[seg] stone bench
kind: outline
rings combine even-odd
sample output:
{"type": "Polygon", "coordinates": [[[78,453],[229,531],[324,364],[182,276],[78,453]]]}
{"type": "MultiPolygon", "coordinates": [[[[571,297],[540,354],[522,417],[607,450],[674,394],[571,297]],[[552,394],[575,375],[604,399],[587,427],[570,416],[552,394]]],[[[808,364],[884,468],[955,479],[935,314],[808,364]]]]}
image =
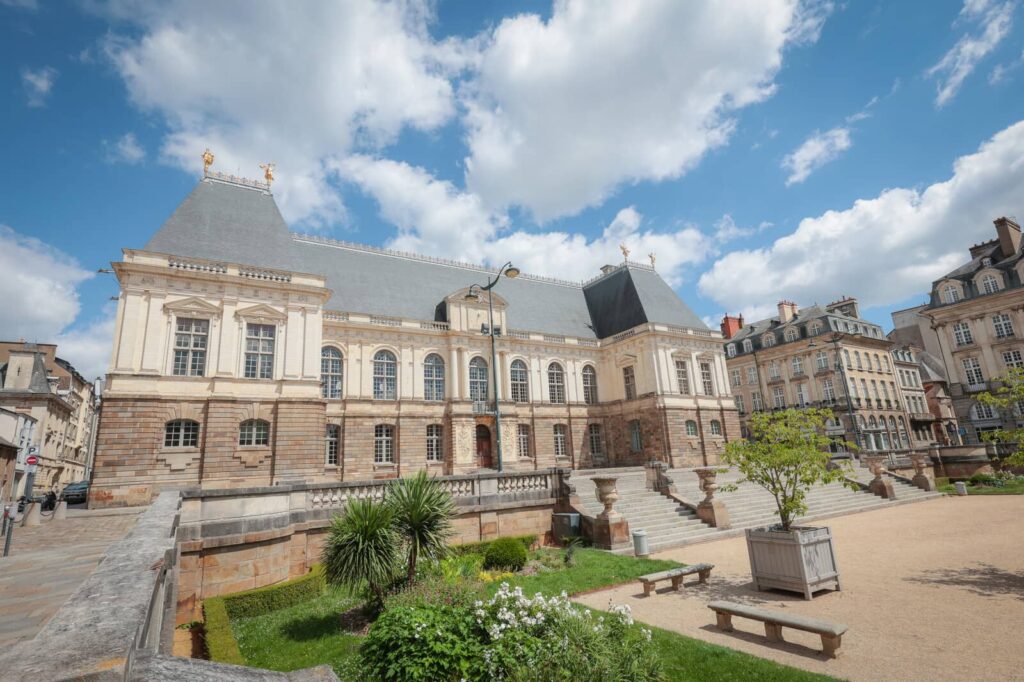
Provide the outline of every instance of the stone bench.
{"type": "Polygon", "coordinates": [[[713,601],[708,606],[717,615],[717,628],[726,631],[732,631],[732,615],[763,622],[765,626],[766,636],[769,641],[783,641],[782,628],[787,627],[820,635],[824,654],[832,658],[837,657],[843,634],[848,630],[847,626],[842,624],[740,604],[724,601],[713,601]]]}
{"type": "Polygon", "coordinates": [[[688,575],[699,574],[699,583],[706,583],[714,565],[702,563],[682,567],[645,575],[638,577],[644,588],[644,595],[649,596],[659,581],[671,580],[673,589],[677,591],[683,587],[683,578],[688,575]]]}

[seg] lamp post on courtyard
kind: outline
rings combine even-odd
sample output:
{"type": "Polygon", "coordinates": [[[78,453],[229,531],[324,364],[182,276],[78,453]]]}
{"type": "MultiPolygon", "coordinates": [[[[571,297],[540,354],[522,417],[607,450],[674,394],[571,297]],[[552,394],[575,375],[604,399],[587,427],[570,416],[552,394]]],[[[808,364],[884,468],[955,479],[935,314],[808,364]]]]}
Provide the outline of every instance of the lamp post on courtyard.
{"type": "Polygon", "coordinates": [[[497,455],[497,468],[499,472],[503,471],[502,444],[501,435],[500,408],[498,392],[498,372],[496,358],[495,326],[493,319],[493,308],[491,291],[498,282],[503,274],[509,278],[515,278],[520,274],[520,270],[512,265],[511,261],[503,265],[493,279],[486,285],[472,284],[464,299],[471,301],[479,301],[480,297],[476,290],[488,291],[488,333],[491,343],[491,359],[494,405],[495,427],[495,439],[497,455]]]}
{"type": "MultiPolygon", "coordinates": [[[[840,332],[835,332],[826,340],[833,345],[835,350],[835,363],[840,373],[846,398],[848,414],[851,421],[856,446],[861,448],[861,436],[854,413],[852,400],[845,372],[845,366],[842,360],[839,349],[839,344],[848,335],[840,332]]],[[[813,340],[808,345],[808,349],[814,348],[819,345],[813,340]]]]}

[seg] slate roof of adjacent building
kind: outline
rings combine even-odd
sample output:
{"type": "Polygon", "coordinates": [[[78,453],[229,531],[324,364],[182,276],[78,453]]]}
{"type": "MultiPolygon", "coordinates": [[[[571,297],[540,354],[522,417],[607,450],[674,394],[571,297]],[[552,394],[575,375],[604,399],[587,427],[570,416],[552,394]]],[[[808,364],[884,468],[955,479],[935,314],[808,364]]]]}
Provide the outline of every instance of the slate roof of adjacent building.
{"type": "MultiPolygon", "coordinates": [[[[474,283],[485,283],[494,271],[486,267],[446,261],[291,233],[269,191],[204,177],[145,246],[143,250],[182,257],[192,257],[324,276],[333,294],[327,307],[338,310],[434,321],[442,316],[444,298],[474,283]]],[[[625,263],[584,284],[527,276],[503,280],[494,291],[507,301],[510,328],[586,338],[603,338],[646,322],[656,322],[703,330],[708,328],[650,266],[625,263]]]]}

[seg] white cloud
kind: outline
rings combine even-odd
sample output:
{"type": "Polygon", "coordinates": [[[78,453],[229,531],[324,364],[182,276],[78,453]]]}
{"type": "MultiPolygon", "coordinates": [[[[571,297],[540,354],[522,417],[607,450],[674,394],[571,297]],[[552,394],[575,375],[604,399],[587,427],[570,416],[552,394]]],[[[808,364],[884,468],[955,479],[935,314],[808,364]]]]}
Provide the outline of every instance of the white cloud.
{"type": "Polygon", "coordinates": [[[35,11],[39,9],[38,0],[0,0],[0,5],[22,10],[35,11]]]}
{"type": "Polygon", "coordinates": [[[145,158],[145,151],[139,144],[134,134],[130,132],[123,135],[112,143],[107,140],[103,140],[104,156],[105,160],[109,163],[115,163],[138,164],[145,158]]]}
{"type": "Polygon", "coordinates": [[[375,148],[392,142],[405,127],[428,131],[443,125],[455,112],[449,75],[468,58],[457,43],[434,43],[426,31],[432,17],[427,0],[390,3],[212,3],[201,0],[178,0],[161,4],[116,3],[105,8],[119,20],[128,22],[135,30],[108,38],[103,46],[139,108],[163,115],[171,130],[161,149],[164,159],[188,171],[199,172],[201,151],[209,145],[217,157],[214,169],[259,178],[258,163],[277,161],[276,196],[288,220],[333,220],[344,214],[342,205],[329,181],[328,167],[354,149],[375,148]]]}
{"type": "Polygon", "coordinates": [[[47,98],[51,92],[58,73],[57,69],[47,66],[35,69],[24,67],[20,73],[23,87],[26,93],[28,107],[38,108],[45,106],[47,98]]]}
{"type": "Polygon", "coordinates": [[[974,153],[956,159],[950,179],[920,189],[896,188],[886,190],[876,197],[856,201],[852,207],[803,219],[795,231],[765,248],[735,251],[719,259],[699,280],[700,291],[727,309],[749,313],[783,298],[803,303],[826,302],[846,293],[857,295],[866,306],[888,305],[928,291],[931,282],[967,260],[967,246],[994,237],[993,220],[1002,215],[1012,215],[1022,210],[1020,187],[1024,186],[1024,120],[996,134],[974,153]]]}
{"type": "Polygon", "coordinates": [[[813,172],[829,162],[835,160],[843,152],[852,146],[849,127],[841,126],[823,132],[817,131],[810,136],[795,150],[784,158],[782,162],[782,168],[791,172],[786,181],[787,186],[803,182],[813,172]]]}
{"type": "Polygon", "coordinates": [[[584,235],[557,231],[537,233],[520,230],[507,232],[507,216],[488,211],[477,196],[457,189],[451,183],[434,178],[424,170],[402,162],[354,155],[339,165],[338,173],[378,201],[382,218],[398,226],[399,234],[386,245],[390,248],[467,261],[499,265],[510,259],[525,272],[571,280],[588,279],[598,274],[601,265],[621,262],[619,245],[624,243],[632,252],[632,259],[646,262],[649,253],[656,253],[658,271],[673,285],[682,282],[685,267],[704,261],[711,250],[711,240],[694,227],[688,225],[665,233],[641,229],[642,217],[633,207],[623,208],[597,238],[588,240],[584,235]]]}
{"type": "Polygon", "coordinates": [[[95,320],[80,327],[67,330],[56,337],[55,341],[58,347],[57,352],[60,357],[70,362],[86,380],[93,381],[98,377],[104,377],[110,368],[116,311],[115,305],[105,306],[103,314],[95,320]]]}
{"type": "Polygon", "coordinates": [[[990,73],[988,79],[989,85],[996,85],[1005,81],[1008,74],[1015,70],[1024,64],[1024,51],[1017,58],[1007,63],[996,65],[990,73]]]}
{"type": "Polygon", "coordinates": [[[942,107],[954,98],[966,79],[970,76],[982,59],[989,55],[1010,32],[1015,2],[994,3],[990,0],[966,0],[958,20],[976,25],[979,30],[977,34],[964,34],[942,59],[926,71],[925,76],[937,78],[937,87],[936,106],[942,107]]]}
{"type": "Polygon", "coordinates": [[[815,39],[831,4],[791,0],[752,0],[730,3],[728,11],[711,2],[664,0],[641,3],[587,0],[556,1],[550,20],[529,13],[503,20],[486,39],[471,78],[462,89],[469,154],[466,160],[466,186],[493,207],[524,206],[541,222],[602,202],[624,183],[673,179],[694,167],[708,151],[726,143],[734,128],[733,112],[770,96],[786,45],[815,39]]]}

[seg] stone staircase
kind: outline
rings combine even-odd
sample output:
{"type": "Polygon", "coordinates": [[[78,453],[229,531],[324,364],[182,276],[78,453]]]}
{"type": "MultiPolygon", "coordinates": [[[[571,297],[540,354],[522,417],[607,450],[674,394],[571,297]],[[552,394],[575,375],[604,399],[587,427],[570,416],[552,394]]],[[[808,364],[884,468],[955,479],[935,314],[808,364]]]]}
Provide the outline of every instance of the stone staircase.
{"type": "MultiPolygon", "coordinates": [[[[591,478],[604,475],[616,476],[620,500],[614,506],[627,520],[630,530],[646,530],[651,550],[655,551],[740,534],[744,529],[774,524],[778,521],[774,497],[763,488],[749,483],[739,484],[734,491],[716,493],[716,498],[723,501],[730,515],[731,528],[722,530],[706,526],[691,510],[660,494],[646,489],[646,475],[643,468],[599,472],[589,471],[574,477],[582,513],[594,517],[604,509],[597,499],[591,478]]],[[[803,522],[939,497],[942,493],[926,492],[901,479],[889,476],[896,494],[896,500],[887,500],[865,491],[856,491],[837,483],[816,487],[808,493],[808,512],[798,520],[803,522]]],[[[679,496],[695,504],[705,497],[699,490],[698,476],[691,470],[676,469],[668,472],[675,482],[679,496]]],[[[718,475],[718,485],[736,483],[740,477],[736,471],[731,470],[718,475]]],[[[866,469],[856,468],[852,477],[866,485],[873,477],[866,469]]]]}

